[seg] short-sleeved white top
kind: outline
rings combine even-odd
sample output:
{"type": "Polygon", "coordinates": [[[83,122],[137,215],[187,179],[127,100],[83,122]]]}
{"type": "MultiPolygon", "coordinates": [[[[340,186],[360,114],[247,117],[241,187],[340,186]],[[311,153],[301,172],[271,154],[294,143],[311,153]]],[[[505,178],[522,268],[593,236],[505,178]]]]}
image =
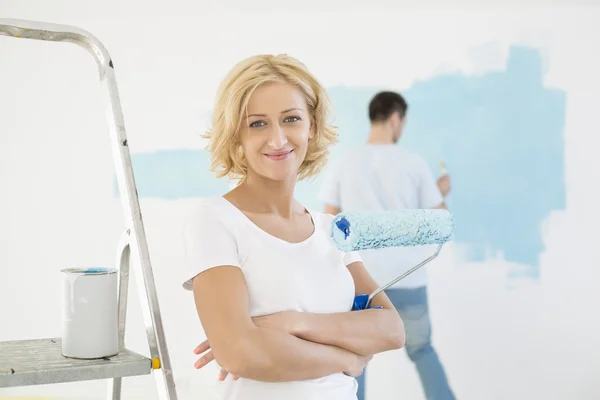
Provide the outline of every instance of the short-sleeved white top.
{"type": "MultiPolygon", "coordinates": [[[[355,291],[354,281],[346,266],[361,259],[357,252],[344,253],[337,249],[329,234],[333,216],[308,209],[316,228],[310,237],[300,243],[291,243],[275,237],[262,230],[225,198],[219,196],[203,199],[187,219],[185,231],[185,277],[184,288],[190,291],[192,278],[205,270],[224,265],[236,266],[242,270],[248,287],[251,317],[291,310],[316,313],[351,312],[355,291]]],[[[263,400],[320,400],[356,400],[357,385],[354,378],[339,373],[319,379],[295,382],[268,383],[242,379],[235,381],[229,379],[221,384],[221,398],[225,400],[258,399],[263,400]]]]}

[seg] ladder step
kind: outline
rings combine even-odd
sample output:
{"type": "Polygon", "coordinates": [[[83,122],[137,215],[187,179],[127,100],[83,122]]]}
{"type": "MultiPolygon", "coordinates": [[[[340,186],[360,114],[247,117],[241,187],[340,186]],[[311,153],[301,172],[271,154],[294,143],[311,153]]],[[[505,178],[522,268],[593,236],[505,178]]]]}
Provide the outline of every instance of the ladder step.
{"type": "Polygon", "coordinates": [[[0,342],[0,388],[92,380],[144,375],[150,374],[152,370],[151,359],[126,349],[121,349],[118,355],[109,358],[90,360],[73,359],[62,356],[61,338],[48,338],[46,339],[38,339],[0,342]]]}

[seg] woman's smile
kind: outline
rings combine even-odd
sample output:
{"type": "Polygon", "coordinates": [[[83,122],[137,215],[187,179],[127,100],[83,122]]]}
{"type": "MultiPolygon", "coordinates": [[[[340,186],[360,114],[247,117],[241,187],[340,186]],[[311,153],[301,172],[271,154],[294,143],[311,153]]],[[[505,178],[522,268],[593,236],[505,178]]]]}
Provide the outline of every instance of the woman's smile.
{"type": "Polygon", "coordinates": [[[292,153],[293,149],[291,150],[279,151],[275,152],[265,153],[265,156],[270,159],[275,161],[279,161],[287,159],[292,153]]]}

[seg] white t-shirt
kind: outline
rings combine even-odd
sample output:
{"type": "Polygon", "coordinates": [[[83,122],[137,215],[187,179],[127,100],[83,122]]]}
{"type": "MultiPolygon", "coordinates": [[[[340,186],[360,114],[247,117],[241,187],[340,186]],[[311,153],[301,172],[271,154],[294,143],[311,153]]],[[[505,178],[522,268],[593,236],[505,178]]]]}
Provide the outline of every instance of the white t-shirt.
{"type": "MultiPolygon", "coordinates": [[[[343,211],[351,212],[433,208],[444,201],[430,169],[422,157],[397,145],[378,145],[366,144],[353,149],[331,168],[328,172],[319,193],[320,201],[339,208],[343,211]]],[[[436,246],[428,245],[411,247],[396,247],[361,251],[360,253],[366,268],[379,285],[384,285],[433,254],[436,246]]],[[[411,288],[425,286],[427,282],[426,265],[397,283],[392,287],[411,288]]]]}
{"type": "MultiPolygon", "coordinates": [[[[222,265],[230,265],[238,267],[242,270],[248,287],[251,317],[291,310],[315,313],[351,312],[355,291],[354,281],[346,266],[361,259],[357,252],[344,253],[337,249],[329,235],[332,216],[309,210],[315,226],[313,234],[307,239],[298,243],[291,243],[275,237],[262,230],[227,200],[220,196],[202,200],[187,220],[185,232],[185,290],[192,290],[192,278],[205,270],[222,265]]],[[[339,373],[318,379],[294,382],[268,383],[239,378],[236,382],[229,378],[220,384],[221,399],[228,400],[256,399],[261,400],[356,400],[357,384],[354,378],[339,373]]]]}

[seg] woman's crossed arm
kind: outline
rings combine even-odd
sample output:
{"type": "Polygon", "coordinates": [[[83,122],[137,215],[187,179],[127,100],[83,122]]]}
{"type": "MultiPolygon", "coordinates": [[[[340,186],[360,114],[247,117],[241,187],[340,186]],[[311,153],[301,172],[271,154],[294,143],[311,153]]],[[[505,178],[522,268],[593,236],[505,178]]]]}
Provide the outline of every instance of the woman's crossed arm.
{"type": "Polygon", "coordinates": [[[320,378],[335,373],[343,372],[353,376],[359,375],[371,356],[363,356],[333,344],[319,343],[303,339],[281,329],[269,329],[255,324],[249,316],[248,292],[242,270],[233,266],[222,266],[203,271],[193,279],[193,289],[196,306],[209,346],[205,346],[206,350],[211,349],[197,362],[197,367],[201,367],[215,359],[221,367],[232,375],[260,381],[272,382],[295,381],[320,378]]]}
{"type": "MultiPolygon", "coordinates": [[[[371,306],[379,306],[383,308],[336,313],[323,314],[298,312],[283,312],[253,319],[254,323],[258,326],[286,331],[297,337],[313,342],[339,347],[361,355],[371,355],[391,350],[402,348],[405,341],[405,335],[403,322],[393,305],[383,291],[372,300],[371,306]]],[[[348,268],[355,282],[356,294],[370,294],[379,286],[368,273],[362,262],[353,262],[348,268]]]]}

